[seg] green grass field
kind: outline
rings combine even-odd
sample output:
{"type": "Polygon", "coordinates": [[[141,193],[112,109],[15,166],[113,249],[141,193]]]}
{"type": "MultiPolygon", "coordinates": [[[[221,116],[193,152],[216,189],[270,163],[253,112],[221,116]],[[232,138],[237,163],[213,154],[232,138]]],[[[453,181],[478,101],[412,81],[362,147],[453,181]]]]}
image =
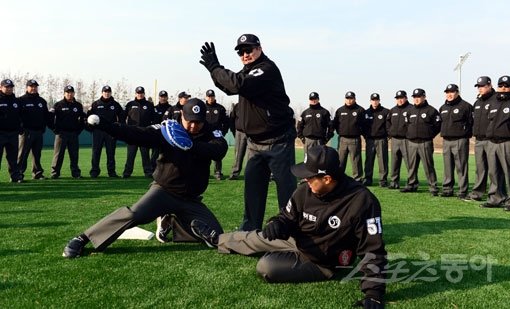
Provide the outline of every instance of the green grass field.
{"type": "MultiPolygon", "coordinates": [[[[103,151],[101,178],[75,180],[70,177],[68,157],[64,162],[61,179],[55,180],[28,181],[22,184],[9,184],[5,157],[0,172],[0,308],[30,308],[34,307],[73,308],[119,307],[124,308],[201,308],[347,308],[362,295],[359,289],[359,274],[351,275],[353,279],[301,284],[267,284],[258,277],[255,270],[257,258],[234,255],[221,255],[201,244],[162,244],[154,239],[149,241],[119,240],[104,252],[66,261],[61,255],[67,241],[118,207],[133,204],[147,189],[150,181],[143,176],[138,155],[134,177],[127,180],[107,178],[103,151]]],[[[405,194],[379,187],[370,187],[382,204],[384,236],[389,256],[390,273],[386,299],[389,308],[506,308],[510,302],[510,260],[508,255],[510,242],[510,213],[497,209],[480,209],[477,202],[467,202],[452,198],[433,197],[429,195],[422,170],[420,174],[421,185],[418,193],[405,194]]],[[[203,200],[217,216],[226,231],[232,231],[240,224],[243,211],[243,181],[217,181],[212,178],[203,200]]],[[[90,148],[81,148],[80,155],[82,174],[87,177],[90,167],[90,148]]],[[[277,212],[274,183],[272,183],[265,216],[270,217],[277,212]]],[[[125,147],[117,150],[117,172],[121,174],[125,158],[125,147]]],[[[43,164],[49,176],[52,149],[44,149],[43,164]]],[[[232,147],[224,161],[224,174],[229,175],[233,152],[232,147]]],[[[439,183],[442,179],[442,157],[435,155],[439,183]]],[[[474,180],[474,160],[470,161],[470,183],[474,180]]],[[[154,231],[155,222],[142,227],[154,231]]],[[[296,156],[301,161],[302,151],[298,150],[296,156]]]]}

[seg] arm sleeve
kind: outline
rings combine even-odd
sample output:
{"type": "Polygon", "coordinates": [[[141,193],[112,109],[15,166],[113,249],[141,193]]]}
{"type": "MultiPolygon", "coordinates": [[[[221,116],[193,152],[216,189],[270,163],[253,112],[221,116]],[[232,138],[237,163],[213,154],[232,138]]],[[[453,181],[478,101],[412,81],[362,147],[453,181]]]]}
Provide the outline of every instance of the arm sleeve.
{"type": "Polygon", "coordinates": [[[229,127],[229,117],[228,117],[225,109],[223,108],[221,111],[221,130],[224,136],[228,133],[229,127]]]}
{"type": "Polygon", "coordinates": [[[335,113],[335,114],[334,118],[332,122],[332,126],[333,130],[337,130],[336,131],[339,135],[339,112],[338,109],[335,113]]]}
{"type": "Polygon", "coordinates": [[[201,157],[217,161],[222,160],[226,154],[228,149],[228,145],[226,141],[223,137],[217,137],[212,139],[207,142],[203,141],[193,141],[193,145],[189,151],[200,156],[201,157]]]}
{"type": "Polygon", "coordinates": [[[158,126],[141,127],[135,126],[129,126],[125,124],[118,123],[114,123],[109,125],[101,128],[106,132],[117,139],[125,142],[132,145],[136,145],[144,147],[157,147],[165,142],[163,137],[158,126]]]}
{"type": "Polygon", "coordinates": [[[296,130],[297,128],[297,137],[301,139],[304,138],[303,134],[304,124],[303,117],[303,113],[302,113],[297,123],[296,130]]]}
{"type": "Polygon", "coordinates": [[[435,109],[434,108],[433,119],[433,123],[434,135],[436,135],[440,132],[441,128],[441,118],[439,112],[435,109]]]}

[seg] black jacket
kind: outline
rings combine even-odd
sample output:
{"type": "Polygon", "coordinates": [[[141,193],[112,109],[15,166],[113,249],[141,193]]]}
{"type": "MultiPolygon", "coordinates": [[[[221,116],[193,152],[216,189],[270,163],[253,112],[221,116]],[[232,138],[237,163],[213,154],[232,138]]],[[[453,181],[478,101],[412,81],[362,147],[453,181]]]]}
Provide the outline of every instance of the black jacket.
{"type": "Polygon", "coordinates": [[[229,118],[226,113],[226,109],[220,104],[215,102],[211,104],[206,104],[206,120],[209,125],[215,130],[220,130],[224,136],[227,134],[229,127],[229,118]]]}
{"type": "Polygon", "coordinates": [[[281,209],[279,215],[271,220],[280,220],[285,226],[285,234],[294,238],[298,249],[302,252],[313,262],[331,269],[337,266],[345,266],[352,265],[356,256],[362,258],[359,268],[364,275],[361,280],[361,290],[368,296],[381,299],[385,292],[385,283],[380,280],[384,278],[383,271],[387,263],[385,246],[382,236],[381,208],[378,200],[370,191],[348,176],[342,175],[334,190],[322,196],[318,196],[313,193],[306,183],[299,186],[292,196],[286,207],[281,209]]]}
{"type": "Polygon", "coordinates": [[[154,111],[154,118],[153,123],[156,124],[161,123],[164,119],[166,113],[171,106],[168,102],[164,104],[160,102],[159,104],[155,106],[154,111]]]}
{"type": "Polygon", "coordinates": [[[355,103],[350,106],[345,105],[337,109],[335,116],[333,120],[333,126],[337,132],[339,136],[352,138],[356,137],[360,137],[363,133],[364,121],[364,110],[361,106],[355,103]]]}
{"type": "Polygon", "coordinates": [[[0,131],[9,132],[20,132],[22,127],[21,116],[21,112],[20,103],[14,94],[10,95],[6,95],[0,91],[0,131]]]}
{"type": "Polygon", "coordinates": [[[332,137],[334,133],[334,129],[332,125],[331,115],[330,115],[329,111],[322,107],[320,103],[315,105],[311,105],[303,111],[297,123],[297,136],[301,139],[305,137],[312,139],[320,139],[326,141],[332,137]]]}
{"type": "Polygon", "coordinates": [[[381,105],[374,109],[371,105],[365,112],[365,134],[364,134],[366,138],[376,139],[387,138],[388,136],[386,125],[387,123],[387,119],[389,112],[389,110],[381,105]]]}
{"type": "Polygon", "coordinates": [[[241,131],[240,130],[240,124],[236,124],[239,120],[238,113],[239,103],[236,103],[232,108],[229,118],[229,127],[234,136],[235,136],[237,130],[241,131]]]}
{"type": "Polygon", "coordinates": [[[39,94],[31,94],[27,93],[18,99],[20,103],[21,107],[21,117],[23,124],[23,128],[36,131],[44,132],[46,128],[47,124],[51,119],[48,108],[46,100],[39,96],[39,94]]]}
{"type": "Polygon", "coordinates": [[[148,101],[145,98],[141,100],[136,99],[127,103],[125,107],[125,114],[126,124],[144,127],[152,124],[154,117],[154,105],[148,101]]]}
{"type": "Polygon", "coordinates": [[[475,136],[477,140],[486,140],[486,135],[487,127],[489,122],[488,118],[489,114],[490,105],[496,103],[495,89],[491,89],[491,91],[485,95],[481,96],[475,101],[474,106],[474,110],[473,115],[474,119],[473,126],[473,136],[475,136]]]}
{"type": "Polygon", "coordinates": [[[510,93],[503,93],[499,92],[495,94],[496,99],[495,104],[491,105],[491,108],[489,112],[489,121],[486,132],[486,137],[495,143],[499,143],[503,142],[510,141],[510,93]]]}
{"type": "Polygon", "coordinates": [[[214,69],[211,73],[212,79],[217,87],[229,95],[239,94],[239,103],[238,114],[239,120],[237,129],[246,133],[248,137],[255,141],[268,139],[280,136],[293,129],[295,123],[293,110],[289,107],[290,101],[285,91],[284,83],[280,72],[276,64],[272,61],[263,53],[255,62],[244,66],[240,72],[236,73],[229,70],[221,66],[214,69]]]}
{"type": "Polygon", "coordinates": [[[183,105],[177,102],[175,105],[169,107],[163,116],[163,120],[171,119],[179,121],[181,116],[183,105]]]}
{"type": "Polygon", "coordinates": [[[147,127],[130,126],[118,123],[114,123],[104,128],[105,131],[114,137],[129,144],[152,148],[160,147],[160,155],[157,161],[155,170],[153,174],[154,181],[167,191],[178,196],[186,198],[195,198],[201,195],[208,187],[211,160],[221,160],[225,155],[228,149],[227,143],[223,137],[214,135],[212,130],[208,125],[204,125],[201,131],[196,135],[191,136],[193,143],[193,147],[186,152],[167,143],[162,134],[160,129],[162,125],[158,124],[147,127]]]}
{"type": "Polygon", "coordinates": [[[434,107],[430,106],[426,100],[418,106],[414,105],[407,114],[406,118],[407,126],[406,138],[413,142],[417,142],[430,141],[440,132],[441,124],[441,119],[438,111],[434,107]]]}
{"type": "Polygon", "coordinates": [[[64,132],[75,132],[80,133],[84,129],[85,121],[85,115],[82,104],[75,100],[69,102],[64,99],[54,104],[52,111],[53,121],[48,122],[48,126],[57,134],[64,132]]]}
{"type": "Polygon", "coordinates": [[[108,100],[102,97],[96,101],[92,103],[91,107],[87,113],[87,115],[95,114],[105,119],[109,122],[123,122],[123,118],[124,113],[122,108],[120,104],[111,96],[108,100]]]}
{"type": "Polygon", "coordinates": [[[441,135],[445,140],[467,138],[472,138],[473,114],[473,107],[459,96],[457,98],[451,101],[445,101],[445,104],[441,106],[439,110],[441,117],[441,135]]]}
{"type": "Polygon", "coordinates": [[[386,123],[388,135],[393,138],[397,138],[401,139],[406,137],[407,129],[407,124],[406,119],[407,113],[414,107],[407,101],[400,106],[396,105],[392,108],[390,110],[387,117],[387,123],[386,123]]]}

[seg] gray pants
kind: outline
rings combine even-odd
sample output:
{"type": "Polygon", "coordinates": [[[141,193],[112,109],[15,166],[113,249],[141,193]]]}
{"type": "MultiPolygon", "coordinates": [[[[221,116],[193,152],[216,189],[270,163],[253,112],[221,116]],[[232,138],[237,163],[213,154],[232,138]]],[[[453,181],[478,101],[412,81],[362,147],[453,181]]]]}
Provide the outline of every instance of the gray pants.
{"type": "Polygon", "coordinates": [[[312,262],[303,254],[297,248],[294,239],[284,240],[276,240],[270,241],[262,237],[260,231],[253,231],[249,232],[237,232],[222,234],[219,238],[218,251],[221,253],[235,253],[245,255],[249,255],[266,252],[258,262],[256,267],[258,274],[262,276],[267,282],[305,282],[320,281],[330,279],[334,274],[332,270],[318,265],[312,262]]]}
{"type": "Polygon", "coordinates": [[[305,136],[304,151],[305,155],[311,147],[319,145],[323,145],[325,144],[323,139],[318,139],[306,138],[305,136]]]}
{"type": "Polygon", "coordinates": [[[475,161],[476,167],[475,176],[475,181],[470,197],[477,199],[481,199],[485,193],[487,189],[488,165],[488,145],[489,141],[485,140],[478,140],[478,138],[475,142],[475,161]]]}
{"type": "Polygon", "coordinates": [[[19,142],[18,163],[19,167],[22,177],[26,170],[27,166],[28,156],[32,153],[32,177],[35,179],[43,176],[44,171],[41,165],[41,154],[43,146],[43,132],[34,130],[25,129],[24,134],[19,136],[19,142]]]}
{"type": "Polygon", "coordinates": [[[54,150],[54,154],[51,169],[51,175],[56,177],[60,176],[61,169],[64,158],[66,147],[69,154],[70,166],[72,177],[81,177],[81,171],[78,165],[79,153],[79,132],[62,132],[55,135],[54,150]]]}
{"type": "Polygon", "coordinates": [[[438,193],[437,182],[437,178],[434,166],[433,154],[434,150],[433,143],[432,141],[418,142],[419,143],[408,141],[409,169],[409,177],[407,186],[411,188],[417,188],[419,184],[417,175],[420,161],[423,161],[423,166],[425,173],[429,186],[429,191],[432,193],[438,193]]]}
{"type": "Polygon", "coordinates": [[[453,189],[455,181],[454,169],[455,167],[458,177],[459,195],[466,195],[468,192],[468,168],[469,146],[469,138],[462,138],[457,140],[443,140],[443,156],[444,170],[443,189],[443,193],[453,193],[453,189]]]}
{"type": "Polygon", "coordinates": [[[271,172],[276,183],[278,204],[280,210],[285,207],[292,194],[297,186],[296,179],[290,171],[290,167],[295,164],[295,148],[294,144],[295,136],[295,132],[292,128],[288,133],[276,138],[258,142],[248,139],[248,159],[246,167],[245,176],[244,202],[245,206],[243,221],[239,229],[243,231],[249,231],[257,229],[261,229],[264,216],[271,172]]]}
{"type": "Polygon", "coordinates": [[[233,176],[239,176],[241,172],[243,164],[243,161],[246,153],[247,145],[247,138],[245,133],[240,131],[236,130],[235,137],[235,158],[231,174],[233,176]]]}
{"type": "Polygon", "coordinates": [[[409,174],[408,146],[408,140],[403,138],[397,138],[391,138],[391,158],[392,163],[391,169],[392,169],[390,177],[391,181],[390,185],[396,185],[398,188],[400,185],[400,173],[402,161],[404,161],[408,174],[409,174]]]}
{"type": "Polygon", "coordinates": [[[123,207],[118,209],[102,219],[84,232],[93,244],[97,251],[103,251],[121,235],[127,229],[140,225],[150,223],[160,216],[171,214],[175,216],[181,226],[185,229],[188,234],[193,235],[190,226],[191,220],[198,219],[204,222],[219,233],[223,232],[220,224],[212,212],[202,203],[197,199],[187,199],[170,194],[163,189],[158,184],[153,184],[147,193],[136,203],[131,207],[123,207]]]}
{"type": "Polygon", "coordinates": [[[338,150],[340,162],[340,167],[343,173],[345,170],[348,155],[350,154],[351,158],[352,166],[352,176],[356,181],[360,182],[362,181],[363,173],[361,154],[361,137],[352,138],[342,137],[340,135],[338,142],[338,150]]]}
{"type": "Polygon", "coordinates": [[[92,142],[92,154],[90,175],[93,177],[97,177],[101,171],[99,166],[101,154],[103,146],[105,147],[107,159],[107,165],[106,163],[108,174],[111,176],[116,175],[115,167],[116,167],[115,157],[116,143],[116,139],[111,136],[105,132],[100,130],[94,130],[92,134],[93,139],[92,142]]]}
{"type": "Polygon", "coordinates": [[[376,155],[377,155],[379,171],[379,183],[382,185],[387,184],[388,168],[388,142],[387,138],[376,139],[366,138],[366,147],[365,170],[365,179],[371,183],[372,182],[373,174],[374,163],[376,155]]]}
{"type": "Polygon", "coordinates": [[[0,164],[3,154],[4,147],[5,149],[8,166],[8,171],[10,175],[11,181],[15,182],[19,180],[22,180],[22,176],[20,172],[17,160],[18,152],[18,130],[13,132],[0,132],[0,164]]]}
{"type": "Polygon", "coordinates": [[[490,180],[490,184],[488,192],[487,202],[494,205],[498,205],[504,203],[508,197],[507,187],[510,180],[510,141],[498,143],[494,143],[490,141],[488,143],[488,175],[490,180]]]}
{"type": "Polygon", "coordinates": [[[145,176],[150,176],[153,172],[149,152],[149,148],[136,146],[137,145],[131,145],[127,144],[127,157],[123,174],[124,177],[128,177],[132,174],[134,166],[135,159],[138,148],[140,149],[141,159],[142,157],[142,163],[143,169],[145,176]]]}

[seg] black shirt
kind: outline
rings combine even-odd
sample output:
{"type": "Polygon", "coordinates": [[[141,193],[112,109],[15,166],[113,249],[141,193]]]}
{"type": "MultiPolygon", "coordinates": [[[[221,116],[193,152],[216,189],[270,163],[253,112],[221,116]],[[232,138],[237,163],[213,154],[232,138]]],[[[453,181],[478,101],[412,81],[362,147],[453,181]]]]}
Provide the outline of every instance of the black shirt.
{"type": "Polygon", "coordinates": [[[352,104],[354,105],[349,106],[345,105],[337,109],[333,122],[333,126],[336,130],[339,136],[352,138],[356,137],[360,137],[363,133],[364,119],[364,109],[356,103],[352,104]]]}
{"type": "Polygon", "coordinates": [[[18,99],[20,103],[21,107],[21,118],[23,123],[23,127],[26,129],[43,132],[45,131],[48,121],[51,120],[46,100],[45,100],[37,93],[33,94],[27,93],[18,99]]]}
{"type": "Polygon", "coordinates": [[[297,136],[300,138],[307,137],[305,138],[327,140],[333,136],[334,132],[332,125],[331,116],[328,110],[324,109],[319,103],[314,105],[311,104],[308,108],[303,111],[297,123],[297,136]]]}
{"type": "Polygon", "coordinates": [[[0,91],[0,131],[11,132],[20,132],[21,128],[21,111],[20,104],[18,100],[14,94],[10,95],[6,95],[0,91]]]}
{"type": "Polygon", "coordinates": [[[473,107],[459,96],[457,98],[451,101],[445,101],[445,104],[441,106],[439,111],[442,119],[441,126],[441,136],[446,139],[470,138],[472,136],[473,114],[473,107]]]}
{"type": "Polygon", "coordinates": [[[495,96],[496,98],[495,103],[491,105],[491,108],[489,112],[488,124],[486,132],[486,137],[490,139],[493,143],[499,143],[503,142],[510,141],[510,93],[506,93],[498,92],[495,96]]]}
{"type": "Polygon", "coordinates": [[[64,99],[54,104],[52,111],[53,119],[48,125],[57,134],[64,132],[75,132],[79,133],[83,130],[85,122],[85,115],[82,104],[74,99],[71,102],[64,99]]]}
{"type": "Polygon", "coordinates": [[[441,119],[438,111],[433,107],[425,100],[424,102],[419,105],[414,105],[407,114],[406,118],[407,126],[406,138],[413,142],[417,142],[430,141],[440,132],[441,124],[441,119]]]}
{"type": "Polygon", "coordinates": [[[388,135],[386,126],[387,118],[389,113],[388,109],[379,104],[375,109],[371,105],[365,112],[365,137],[375,139],[387,138],[388,135]]]}
{"type": "Polygon", "coordinates": [[[492,90],[488,93],[479,97],[474,104],[474,110],[473,115],[474,119],[473,126],[473,134],[477,140],[486,140],[486,135],[487,127],[489,123],[488,119],[490,106],[491,104],[495,104],[496,98],[495,93],[496,93],[494,89],[490,89],[492,90]]]}
{"type": "Polygon", "coordinates": [[[123,110],[120,104],[112,97],[106,99],[102,97],[96,101],[92,103],[91,107],[87,113],[87,115],[95,114],[105,119],[110,123],[115,122],[123,122],[122,116],[123,118],[123,110]]]}
{"type": "Polygon", "coordinates": [[[226,109],[220,104],[215,101],[211,104],[206,103],[206,120],[209,125],[215,130],[220,130],[224,136],[228,132],[229,126],[229,118],[226,113],[226,109]]]}
{"type": "Polygon", "coordinates": [[[163,103],[159,102],[159,104],[155,106],[155,111],[153,123],[156,124],[160,123],[164,120],[165,114],[170,107],[171,107],[169,103],[163,103]]]}
{"type": "Polygon", "coordinates": [[[406,137],[407,129],[407,124],[406,119],[407,113],[414,107],[407,101],[400,105],[395,105],[389,112],[387,118],[387,131],[389,136],[393,138],[397,138],[401,139],[406,137]]]}
{"type": "Polygon", "coordinates": [[[136,99],[127,103],[125,108],[126,122],[129,125],[133,125],[140,126],[144,127],[152,124],[154,117],[154,105],[148,101],[145,98],[141,100],[136,99]]]}

